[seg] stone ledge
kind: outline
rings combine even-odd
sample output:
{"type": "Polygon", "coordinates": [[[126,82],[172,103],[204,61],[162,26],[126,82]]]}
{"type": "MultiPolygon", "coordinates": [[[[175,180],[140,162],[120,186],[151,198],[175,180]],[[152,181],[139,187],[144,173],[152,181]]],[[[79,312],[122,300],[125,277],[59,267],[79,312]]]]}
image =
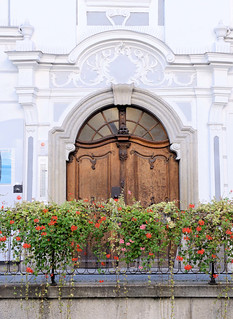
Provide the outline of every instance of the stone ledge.
{"type": "MultiPolygon", "coordinates": [[[[107,283],[77,284],[75,283],[73,287],[65,286],[60,287],[58,286],[47,286],[43,284],[29,284],[28,288],[25,284],[14,284],[0,285],[0,299],[24,299],[26,295],[30,299],[38,299],[42,298],[51,299],[77,299],[100,298],[154,298],[152,299],[161,298],[171,298],[171,286],[164,284],[147,284],[143,283],[129,284],[122,284],[117,287],[116,283],[107,283]]],[[[224,298],[227,287],[228,291],[227,293],[229,298],[233,298],[233,284],[226,284],[224,283],[212,286],[207,284],[194,283],[190,284],[176,283],[174,287],[174,292],[173,294],[175,298],[217,298],[222,296],[224,298]]]]}

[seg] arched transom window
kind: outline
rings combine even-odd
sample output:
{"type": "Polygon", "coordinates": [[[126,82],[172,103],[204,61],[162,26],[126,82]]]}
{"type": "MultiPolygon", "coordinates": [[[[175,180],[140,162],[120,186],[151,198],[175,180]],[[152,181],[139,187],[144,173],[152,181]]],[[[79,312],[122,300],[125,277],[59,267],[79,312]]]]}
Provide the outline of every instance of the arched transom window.
{"type": "Polygon", "coordinates": [[[85,142],[92,142],[107,138],[111,136],[122,134],[126,134],[132,136],[136,136],[148,140],[156,142],[168,140],[168,137],[166,131],[160,121],[155,117],[146,111],[135,107],[128,107],[123,106],[119,107],[113,107],[102,110],[97,113],[90,118],[85,122],[78,135],[78,140],[85,142]]]}

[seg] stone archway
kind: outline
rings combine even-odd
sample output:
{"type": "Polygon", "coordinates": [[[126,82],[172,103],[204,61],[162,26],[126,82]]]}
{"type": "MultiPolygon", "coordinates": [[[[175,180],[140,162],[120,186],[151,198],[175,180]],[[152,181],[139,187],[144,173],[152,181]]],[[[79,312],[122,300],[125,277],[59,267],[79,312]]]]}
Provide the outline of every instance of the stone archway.
{"type": "Polygon", "coordinates": [[[49,134],[49,195],[48,199],[60,203],[66,201],[66,165],[70,152],[75,150],[75,141],[77,133],[83,124],[90,115],[102,108],[109,105],[137,105],[147,110],[158,118],[166,129],[171,145],[171,150],[175,151],[180,162],[179,170],[180,182],[180,206],[185,208],[188,203],[197,203],[198,199],[197,160],[197,154],[196,131],[190,127],[185,127],[178,116],[172,108],[164,101],[148,91],[135,88],[131,85],[123,85],[115,85],[112,87],[98,92],[85,98],[73,108],[72,112],[68,114],[61,127],[52,129],[49,134]]]}

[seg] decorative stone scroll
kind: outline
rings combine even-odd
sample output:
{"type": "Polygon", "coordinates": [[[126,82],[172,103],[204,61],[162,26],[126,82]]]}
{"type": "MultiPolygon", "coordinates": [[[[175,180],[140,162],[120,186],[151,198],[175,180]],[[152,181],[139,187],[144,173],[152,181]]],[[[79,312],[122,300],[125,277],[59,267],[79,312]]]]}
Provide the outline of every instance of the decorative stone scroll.
{"type": "Polygon", "coordinates": [[[195,85],[196,73],[191,70],[185,71],[174,70],[176,71],[166,70],[167,60],[170,64],[174,59],[174,55],[162,56],[159,52],[148,47],[133,43],[128,40],[122,41],[111,41],[103,47],[102,46],[94,51],[92,50],[90,54],[85,57],[80,58],[80,62],[75,65],[75,70],[70,72],[65,70],[59,71],[53,71],[51,74],[51,87],[65,87],[69,88],[74,87],[105,87],[112,83],[117,84],[124,83],[129,84],[134,83],[135,86],[146,87],[171,87],[176,86],[191,87],[195,85]]]}

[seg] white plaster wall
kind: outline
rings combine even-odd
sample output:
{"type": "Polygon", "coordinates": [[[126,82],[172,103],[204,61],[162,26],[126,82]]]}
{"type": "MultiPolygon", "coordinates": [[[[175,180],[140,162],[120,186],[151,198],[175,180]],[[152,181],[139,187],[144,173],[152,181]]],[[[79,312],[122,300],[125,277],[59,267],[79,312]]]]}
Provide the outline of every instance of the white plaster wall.
{"type": "MultiPolygon", "coordinates": [[[[18,97],[15,91],[15,88],[17,84],[17,68],[10,62],[6,53],[5,52],[9,47],[13,45],[14,41],[15,40],[9,41],[0,38],[0,150],[6,150],[11,151],[12,158],[12,162],[11,184],[3,185],[5,184],[0,184],[0,206],[7,206],[17,202],[17,197],[19,194],[13,194],[13,185],[18,184],[22,184],[23,180],[23,151],[24,147],[23,143],[24,125],[24,116],[23,111],[18,102],[18,97]]],[[[1,7],[2,9],[6,8],[6,3],[1,3],[1,7]]]]}
{"type": "Polygon", "coordinates": [[[183,48],[185,49],[190,48],[197,52],[201,49],[204,49],[211,46],[215,40],[214,28],[217,26],[219,21],[222,19],[225,25],[230,25],[232,13],[229,9],[231,0],[204,0],[206,1],[198,0],[177,0],[175,1],[169,0],[164,2],[166,7],[165,14],[165,42],[174,49],[179,48],[183,48]]]}
{"type": "MultiPolygon", "coordinates": [[[[16,49],[14,41],[8,42],[0,41],[0,148],[8,146],[12,148],[15,154],[14,165],[15,174],[12,183],[21,182],[26,178],[25,172],[27,151],[25,149],[25,142],[33,129],[35,140],[35,149],[34,154],[36,158],[34,165],[33,197],[40,199],[40,181],[39,167],[41,162],[46,163],[48,151],[48,132],[55,126],[61,127],[65,118],[79,102],[93,92],[97,91],[99,87],[106,88],[106,82],[100,82],[93,86],[84,86],[50,87],[50,75],[57,67],[52,65],[58,61],[68,65],[67,73],[72,71],[72,65],[68,63],[68,56],[47,55],[43,57],[43,62],[31,64],[29,57],[22,63],[18,75],[18,69],[8,58],[4,51],[16,49]],[[33,125],[40,125],[33,128],[22,128],[22,122],[25,118],[24,109],[18,102],[18,97],[15,88],[19,86],[25,88],[33,86],[34,94],[20,95],[20,103],[28,108],[29,99],[33,106],[33,125]],[[18,124],[14,126],[13,134],[5,129],[1,122],[19,120],[18,124]]],[[[199,200],[204,201],[209,200],[214,196],[213,153],[208,126],[210,110],[214,99],[222,99],[221,93],[217,98],[212,95],[212,86],[228,88],[233,86],[232,74],[227,75],[227,68],[210,67],[205,55],[193,55],[191,56],[177,56],[175,69],[167,68],[168,75],[180,69],[179,63],[189,64],[189,72],[196,73],[195,81],[191,86],[181,87],[176,83],[159,86],[147,86],[140,81],[138,87],[143,87],[161,97],[174,109],[184,126],[189,126],[197,130],[198,144],[198,172],[199,200]],[[202,61],[194,67],[191,61],[202,61]]],[[[179,0],[175,1],[167,0],[165,4],[165,16],[166,42],[172,49],[183,47],[188,51],[198,51],[207,46],[213,47],[215,35],[213,30],[221,19],[227,25],[233,26],[233,13],[229,8],[233,8],[233,0],[195,0],[179,0]]],[[[27,17],[35,29],[32,39],[35,43],[37,48],[56,53],[56,47],[64,47],[64,51],[69,52],[76,46],[76,0],[49,0],[19,0],[11,0],[10,17],[12,23],[22,24],[27,17]]],[[[231,143],[233,134],[232,127],[233,119],[232,100],[227,107],[223,120],[224,131],[221,135],[221,183],[222,195],[226,196],[227,190],[233,189],[233,171],[231,165],[233,154],[231,143]]],[[[6,187],[0,186],[0,193],[6,194],[6,203],[13,203],[16,197],[12,192],[12,185],[6,187]]],[[[2,0],[0,4],[0,21],[7,21],[9,17],[8,6],[8,1],[2,0]]],[[[154,45],[152,39],[148,37],[148,47],[154,45]]],[[[156,45],[160,45],[166,51],[166,47],[157,40],[156,45]]],[[[228,97],[224,94],[223,103],[227,104],[228,97]]],[[[117,71],[119,64],[112,68],[112,73],[117,71]]],[[[79,66],[75,65],[74,69],[75,73],[79,66]]],[[[151,0],[154,5],[158,1],[151,0]]],[[[94,43],[92,49],[95,53],[94,43]]],[[[64,67],[60,65],[60,71],[64,67]]],[[[8,130],[12,130],[11,124],[8,130]]],[[[221,54],[216,59],[220,58],[221,54]]]]}
{"type": "MultiPolygon", "coordinates": [[[[217,25],[219,20],[223,20],[224,24],[233,26],[232,0],[203,0],[177,0],[175,1],[169,0],[165,2],[165,41],[173,49],[180,48],[192,48],[196,50],[212,45],[215,39],[213,30],[217,25]]],[[[49,1],[45,0],[10,0],[11,8],[10,15],[12,24],[19,25],[25,21],[25,19],[29,19],[31,24],[35,27],[35,32],[33,38],[39,48],[49,49],[62,48],[67,52],[71,50],[74,46],[76,41],[76,0],[58,0],[60,1],[52,0],[49,1]]],[[[0,21],[8,21],[8,7],[7,0],[1,0],[0,7],[0,21]]],[[[157,0],[152,0],[152,10],[156,6],[157,0]]],[[[83,14],[78,12],[77,15],[82,23],[83,14]]],[[[155,15],[153,21],[155,21],[155,15]]]]}

